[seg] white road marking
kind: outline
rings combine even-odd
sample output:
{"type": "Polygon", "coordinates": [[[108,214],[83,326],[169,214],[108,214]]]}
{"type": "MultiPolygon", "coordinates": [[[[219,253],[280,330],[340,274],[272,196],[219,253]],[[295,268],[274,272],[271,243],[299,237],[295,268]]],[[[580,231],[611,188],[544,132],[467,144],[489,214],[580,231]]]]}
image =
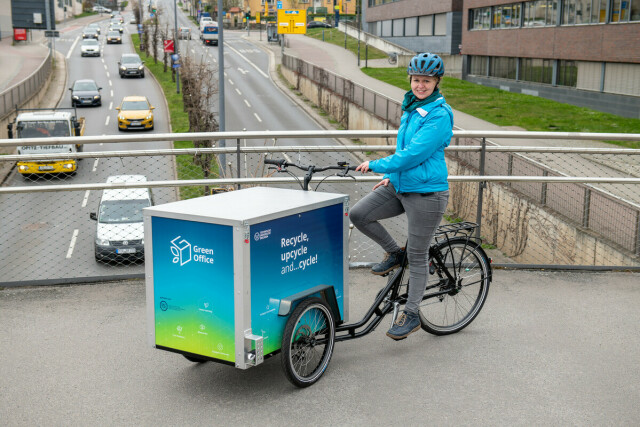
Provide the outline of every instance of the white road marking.
{"type": "Polygon", "coordinates": [[[99,158],[97,158],[94,162],[94,163],[93,167],[92,172],[96,172],[99,160],[99,158]]]}
{"type": "Polygon", "coordinates": [[[242,68],[238,67],[238,69],[237,67],[238,71],[244,75],[247,73],[248,73],[248,71],[242,68]]]}
{"type": "Polygon", "coordinates": [[[195,54],[195,50],[193,49],[191,49],[191,51],[194,55],[195,54]]]}
{"type": "Polygon", "coordinates": [[[108,68],[106,64],[104,64],[105,71],[106,70],[108,70],[108,68]]]}
{"type": "Polygon", "coordinates": [[[105,61],[103,57],[101,57],[101,60],[104,64],[105,61]]]}
{"type": "Polygon", "coordinates": [[[266,78],[269,78],[269,76],[259,68],[252,62],[241,53],[237,50],[232,47],[227,43],[225,41],[225,46],[226,46],[230,49],[236,53],[246,61],[252,66],[262,75],[266,78]]]}
{"type": "Polygon", "coordinates": [[[90,190],[86,190],[85,195],[83,199],[82,206],[83,208],[86,207],[88,200],[90,192],[90,190]]]}
{"type": "Polygon", "coordinates": [[[78,36],[73,43],[67,55],[66,56],[67,59],[69,59],[72,53],[75,48],[76,45],[79,40],[79,36],[78,36]]]}
{"type": "Polygon", "coordinates": [[[112,89],[110,92],[110,96],[113,97],[114,95],[114,93],[112,89]]]}
{"type": "Polygon", "coordinates": [[[242,95],[242,94],[240,90],[236,88],[237,89],[235,89],[238,94],[238,95],[242,95]]]}
{"type": "Polygon", "coordinates": [[[79,230],[77,229],[75,229],[72,236],[68,251],[66,255],[67,260],[68,259],[72,257],[71,256],[73,252],[77,238],[79,230]]]}
{"type": "Polygon", "coordinates": [[[258,113],[254,113],[254,115],[259,122],[262,122],[262,119],[256,114],[258,113]]]}
{"type": "Polygon", "coordinates": [[[111,80],[109,80],[109,85],[112,86],[113,86],[113,84],[111,80]]]}
{"type": "Polygon", "coordinates": [[[245,104],[250,108],[251,108],[251,104],[245,99],[244,100],[245,104]]]}
{"type": "Polygon", "coordinates": [[[113,102],[110,102],[109,106],[109,110],[112,110],[113,108],[113,102]]]}
{"type": "Polygon", "coordinates": [[[106,74],[108,78],[110,78],[110,74],[107,70],[106,74]]]}
{"type": "Polygon", "coordinates": [[[291,159],[287,154],[283,153],[282,154],[283,156],[287,162],[292,163],[292,160],[291,159]]]}
{"type": "Polygon", "coordinates": [[[110,120],[110,116],[107,116],[106,119],[105,123],[105,127],[108,126],[110,120]]]}

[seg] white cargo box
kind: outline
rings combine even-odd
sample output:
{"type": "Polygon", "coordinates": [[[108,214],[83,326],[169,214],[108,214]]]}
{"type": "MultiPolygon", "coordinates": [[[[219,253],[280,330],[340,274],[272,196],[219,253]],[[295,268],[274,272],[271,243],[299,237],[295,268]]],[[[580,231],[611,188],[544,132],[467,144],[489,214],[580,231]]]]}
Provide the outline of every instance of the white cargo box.
{"type": "Polygon", "coordinates": [[[297,302],[312,295],[326,299],[338,323],[348,320],[348,199],[347,195],[261,187],[256,187],[226,193],[144,208],[147,314],[149,344],[157,348],[231,364],[244,369],[261,362],[263,357],[279,352],[285,323],[297,302]]]}

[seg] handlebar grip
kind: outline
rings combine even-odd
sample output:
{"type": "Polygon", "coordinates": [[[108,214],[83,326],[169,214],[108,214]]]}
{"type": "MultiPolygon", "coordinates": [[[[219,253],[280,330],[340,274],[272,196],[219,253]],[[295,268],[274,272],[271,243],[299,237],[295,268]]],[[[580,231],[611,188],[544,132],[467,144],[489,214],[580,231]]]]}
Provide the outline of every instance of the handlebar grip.
{"type": "Polygon", "coordinates": [[[264,161],[265,164],[269,164],[273,165],[282,166],[284,165],[286,161],[283,159],[271,159],[265,158],[264,161]]]}

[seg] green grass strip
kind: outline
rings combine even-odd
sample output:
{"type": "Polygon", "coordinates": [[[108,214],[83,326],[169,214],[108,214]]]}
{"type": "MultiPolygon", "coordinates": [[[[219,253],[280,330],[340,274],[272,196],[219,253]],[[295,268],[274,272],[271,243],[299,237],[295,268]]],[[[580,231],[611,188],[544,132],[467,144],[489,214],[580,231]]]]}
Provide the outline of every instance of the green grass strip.
{"type": "MultiPolygon", "coordinates": [[[[169,110],[172,133],[186,133],[189,129],[189,122],[188,115],[184,110],[182,95],[176,92],[176,82],[172,81],[170,64],[167,68],[167,72],[164,72],[164,66],[162,60],[162,52],[159,53],[158,62],[155,64],[152,56],[140,51],[140,40],[138,34],[131,34],[131,39],[136,51],[144,61],[148,72],[152,73],[162,88],[169,110]]],[[[177,155],[176,160],[178,180],[205,179],[204,174],[200,166],[194,164],[193,155],[177,155]]],[[[180,187],[180,195],[181,199],[187,199],[204,195],[204,189],[200,186],[191,186],[187,187],[180,187]]],[[[177,141],[173,143],[175,149],[188,148],[194,148],[193,141],[177,141]]],[[[219,176],[217,162],[212,162],[211,178],[216,178],[219,176]]]]}
{"type": "MultiPolygon", "coordinates": [[[[344,48],[345,44],[345,33],[335,28],[324,28],[324,41],[344,48]]],[[[379,49],[369,46],[367,50],[368,59],[380,59],[387,58],[387,54],[379,49]]],[[[347,50],[351,51],[357,58],[358,50],[358,39],[347,35],[347,50]]],[[[307,30],[307,36],[319,40],[323,40],[323,28],[313,28],[307,30]]],[[[361,39],[360,44],[360,56],[361,60],[365,60],[365,43],[361,39]]]]}
{"type": "MultiPolygon", "coordinates": [[[[625,118],[619,116],[529,95],[515,93],[488,87],[450,77],[444,77],[441,90],[449,104],[455,109],[500,126],[516,126],[529,131],[537,131],[605,133],[640,133],[640,119],[625,118]]],[[[405,90],[410,88],[405,68],[362,68],[365,74],[405,90]]],[[[610,143],[629,148],[640,148],[640,141],[606,141],[610,143]]]]}

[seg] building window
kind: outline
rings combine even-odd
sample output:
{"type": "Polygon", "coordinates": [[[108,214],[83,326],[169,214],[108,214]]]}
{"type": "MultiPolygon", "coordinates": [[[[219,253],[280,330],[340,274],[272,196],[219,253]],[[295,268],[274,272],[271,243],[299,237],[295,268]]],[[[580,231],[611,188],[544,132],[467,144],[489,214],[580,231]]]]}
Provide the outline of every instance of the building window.
{"type": "Polygon", "coordinates": [[[591,23],[595,24],[596,23],[602,23],[606,22],[606,14],[607,0],[593,0],[591,23]]]}
{"type": "Polygon", "coordinates": [[[490,63],[489,76],[499,78],[516,79],[516,58],[510,57],[492,57],[490,63]]]}
{"type": "Polygon", "coordinates": [[[421,36],[429,36],[433,35],[433,15],[429,15],[425,16],[419,16],[418,35],[421,36]]]}
{"type": "Polygon", "coordinates": [[[391,37],[392,35],[392,21],[390,20],[385,20],[387,21],[382,21],[382,28],[381,37],[391,37]]]}
{"type": "Polygon", "coordinates": [[[417,36],[418,34],[418,18],[416,17],[412,17],[410,18],[406,18],[405,21],[405,36],[417,36]]]}
{"type": "Polygon", "coordinates": [[[436,14],[434,20],[434,35],[437,36],[442,36],[446,35],[446,14],[444,13],[442,14],[436,14]]]}
{"type": "Polygon", "coordinates": [[[613,0],[612,14],[611,18],[611,22],[628,22],[629,18],[629,0],[613,0]]]}
{"type": "Polygon", "coordinates": [[[485,7],[483,8],[471,9],[469,22],[470,30],[481,30],[490,29],[491,23],[491,7],[485,7]]]}
{"type": "Polygon", "coordinates": [[[570,61],[560,60],[558,63],[558,67],[557,84],[562,86],[577,87],[577,66],[575,61],[570,61]]]}
{"type": "Polygon", "coordinates": [[[494,7],[493,14],[493,28],[515,28],[520,26],[521,3],[516,3],[518,4],[513,4],[494,7]]]}
{"type": "Polygon", "coordinates": [[[532,27],[553,26],[557,25],[558,0],[536,0],[524,3],[525,8],[524,11],[524,27],[532,27]]]}
{"type": "Polygon", "coordinates": [[[640,21],[640,0],[634,0],[631,2],[630,17],[630,21],[640,21]]]}
{"type": "Polygon", "coordinates": [[[394,37],[400,37],[404,36],[404,19],[394,19],[392,22],[392,33],[394,37]]]}
{"type": "Polygon", "coordinates": [[[468,68],[469,70],[469,74],[473,75],[482,76],[486,76],[487,72],[487,62],[488,58],[485,56],[468,56],[469,64],[468,68]]]}
{"type": "Polygon", "coordinates": [[[541,59],[523,58],[521,61],[520,80],[538,83],[552,84],[552,78],[553,68],[551,60],[541,59]]]}

